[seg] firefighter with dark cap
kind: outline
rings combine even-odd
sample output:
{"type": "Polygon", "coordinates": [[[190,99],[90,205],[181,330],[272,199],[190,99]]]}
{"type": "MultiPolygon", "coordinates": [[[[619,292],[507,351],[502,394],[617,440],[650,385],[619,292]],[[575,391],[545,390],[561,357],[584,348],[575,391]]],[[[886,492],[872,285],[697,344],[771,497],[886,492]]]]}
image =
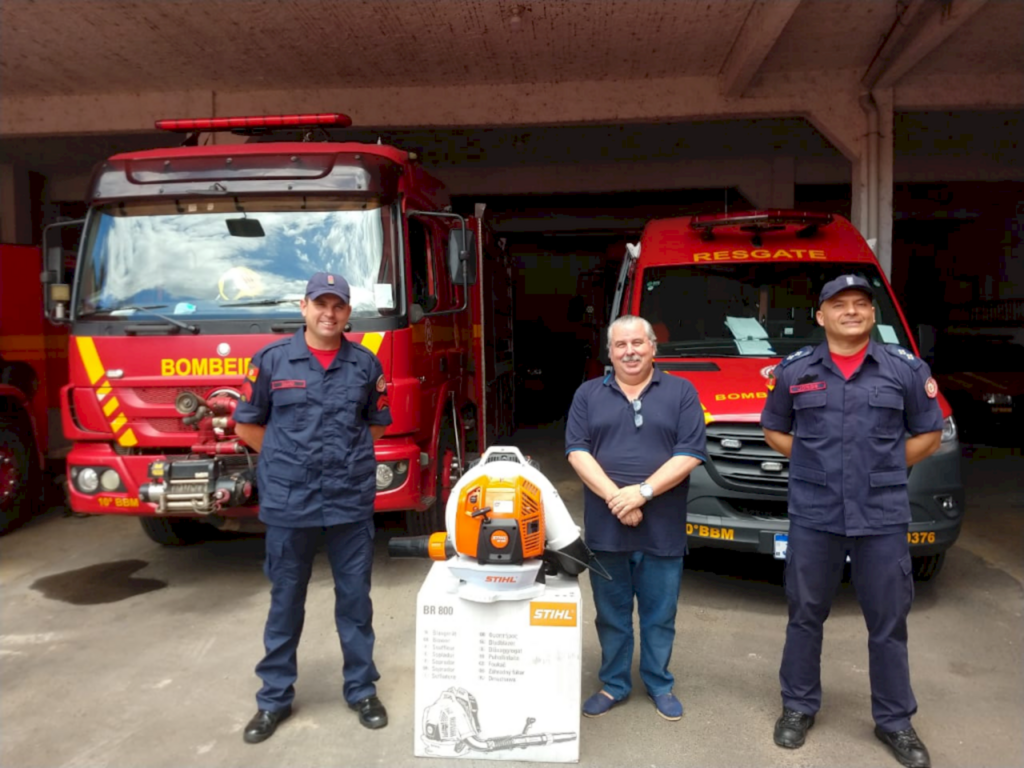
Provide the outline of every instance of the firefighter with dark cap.
{"type": "Polygon", "coordinates": [[[257,472],[261,521],[267,526],[264,570],[272,585],[270,609],[264,633],[265,655],[255,669],[263,684],[256,697],[258,710],[244,730],[244,742],[259,743],[272,736],[279,723],[291,715],[297,669],[297,650],[304,621],[306,592],[317,547],[324,543],[335,583],[335,619],[343,655],[343,697],[365,727],[374,729],[387,726],[387,712],[377,696],[375,682],[380,678],[373,660],[374,637],[370,594],[374,531],[373,514],[376,466],[373,444],[391,423],[381,362],[368,349],[343,337],[351,312],[349,284],[339,275],[318,272],[309,280],[300,307],[306,325],[293,336],[272,343],[254,355],[234,417],[238,436],[259,453],[257,472]]]}
{"type": "Polygon", "coordinates": [[[843,275],[823,285],[815,319],[825,329],[826,342],[791,353],[774,369],[761,422],[768,444],[790,459],[788,514],[790,520],[784,582],[790,612],[780,672],[783,711],[774,728],[774,742],[785,749],[801,747],[821,705],[820,665],[823,628],[849,556],[853,583],[867,625],[872,709],[876,735],[903,765],[916,768],[930,767],[929,753],[910,723],[918,708],[909,679],[907,619],[914,593],[908,531],[911,515],[907,490],[908,468],[939,449],[943,419],[936,397],[939,391],[927,365],[908,350],[872,339],[875,317],[872,286],[859,275],[843,275]]]}

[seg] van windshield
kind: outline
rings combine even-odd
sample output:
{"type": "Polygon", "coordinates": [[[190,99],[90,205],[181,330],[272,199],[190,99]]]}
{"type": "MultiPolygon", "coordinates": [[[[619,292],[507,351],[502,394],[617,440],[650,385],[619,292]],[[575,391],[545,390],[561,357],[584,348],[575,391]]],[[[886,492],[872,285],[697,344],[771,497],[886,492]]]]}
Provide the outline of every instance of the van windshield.
{"type": "Polygon", "coordinates": [[[908,334],[876,267],[866,263],[779,264],[722,263],[714,265],[654,267],[642,271],[640,314],[653,325],[658,341],[658,356],[683,357],[731,356],[774,357],[784,356],[806,345],[820,343],[826,337],[815,319],[817,298],[825,282],[841,275],[852,274],[865,278],[873,287],[876,322],[871,336],[877,342],[898,344],[909,348],[908,334]]]}

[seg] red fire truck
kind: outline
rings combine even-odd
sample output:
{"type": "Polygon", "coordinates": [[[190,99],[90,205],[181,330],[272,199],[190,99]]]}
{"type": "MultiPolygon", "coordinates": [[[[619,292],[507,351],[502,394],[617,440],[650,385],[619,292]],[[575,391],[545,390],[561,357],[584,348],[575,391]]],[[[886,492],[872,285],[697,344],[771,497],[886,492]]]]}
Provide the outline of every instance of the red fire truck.
{"type": "MultiPolygon", "coordinates": [[[[856,273],[874,285],[876,323],[872,338],[917,352],[913,336],[871,249],[856,229],[842,217],[824,214],[771,210],[650,221],[638,244],[628,246],[617,284],[611,315],[636,314],[651,322],[658,340],[657,363],[663,371],[687,378],[698,390],[706,423],[709,461],[690,476],[687,530],[691,547],[714,547],[784,557],[788,541],[788,460],[766,445],[759,423],[770,372],[782,357],[825,338],[815,319],[816,299],[824,283],[842,274],[856,273]]],[[[909,537],[915,577],[922,581],[935,576],[959,534],[965,508],[957,433],[949,403],[938,395],[945,421],[940,450],[911,469],[907,483],[912,515],[909,537]]]]}
{"type": "Polygon", "coordinates": [[[63,446],[60,432],[59,399],[60,386],[67,380],[67,329],[46,320],[42,312],[42,294],[38,277],[42,267],[40,250],[35,247],[0,244],[0,533],[5,532],[28,518],[38,506],[43,491],[42,482],[48,459],[59,456],[63,446]]]}
{"type": "Polygon", "coordinates": [[[92,179],[78,265],[69,296],[59,260],[47,250],[48,314],[70,324],[69,382],[62,394],[63,429],[73,445],[67,461],[70,506],[79,513],[135,515],[153,541],[174,545],[202,538],[204,522],[226,530],[250,527],[259,505],[254,471],[257,458],[235,435],[232,416],[250,357],[266,343],[304,327],[298,308],[308,276],[322,270],[340,273],[350,282],[353,311],[346,336],[374,351],[383,365],[393,423],[376,446],[377,511],[404,511],[411,533],[443,530],[445,500],[470,451],[478,451],[511,428],[513,379],[511,311],[495,311],[511,301],[511,262],[482,221],[482,207],[470,218],[453,213],[444,186],[417,163],[415,154],[386,145],[335,141],[330,131],[351,125],[343,114],[307,115],[158,121],[158,128],[187,134],[184,146],[115,155],[98,167],[92,179]],[[244,144],[199,146],[198,135],[217,131],[243,132],[251,137],[244,144]]]}

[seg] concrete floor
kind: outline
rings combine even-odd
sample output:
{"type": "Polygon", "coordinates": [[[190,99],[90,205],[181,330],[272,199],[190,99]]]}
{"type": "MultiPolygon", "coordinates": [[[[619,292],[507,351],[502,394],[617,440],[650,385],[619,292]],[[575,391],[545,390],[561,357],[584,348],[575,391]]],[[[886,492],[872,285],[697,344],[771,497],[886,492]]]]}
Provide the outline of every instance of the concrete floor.
{"type": "MultiPolygon", "coordinates": [[[[95,766],[404,766],[432,764],[412,756],[415,599],[429,562],[387,560],[385,539],[397,532],[382,519],[374,575],[379,691],[390,712],[390,727],[374,733],[361,728],[341,700],[341,658],[332,620],[332,585],[325,560],[319,559],[310,590],[295,714],[270,741],[256,747],[242,743],[241,730],[254,711],[255,675],[268,599],[260,538],[223,539],[177,550],[151,544],[133,519],[67,517],[56,507],[0,542],[0,766],[83,768],[95,766]]],[[[827,626],[823,663],[824,705],[805,748],[790,752],[774,747],[770,733],[780,707],[777,673],[787,615],[779,565],[767,559],[709,557],[707,551],[691,556],[683,584],[673,669],[687,713],[679,723],[659,719],[637,680],[632,699],[599,720],[581,719],[581,763],[593,766],[896,766],[894,759],[872,735],[865,628],[850,585],[844,585],[827,626]]],[[[935,766],[1019,766],[1024,764],[1022,669],[1024,554],[1024,456],[984,448],[965,461],[969,510],[963,533],[935,584],[920,584],[910,621],[912,675],[921,710],[913,722],[930,748],[935,766]]],[[[539,459],[575,514],[580,514],[580,487],[562,457],[560,426],[520,431],[514,441],[539,459]]],[[[596,691],[599,654],[586,582],[582,696],[596,691]]]]}

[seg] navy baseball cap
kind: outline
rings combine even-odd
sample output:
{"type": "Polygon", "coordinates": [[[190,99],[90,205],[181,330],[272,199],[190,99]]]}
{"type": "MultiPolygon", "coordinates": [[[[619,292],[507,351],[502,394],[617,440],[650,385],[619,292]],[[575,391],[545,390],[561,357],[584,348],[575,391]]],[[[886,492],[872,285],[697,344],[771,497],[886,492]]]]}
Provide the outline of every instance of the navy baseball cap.
{"type": "Polygon", "coordinates": [[[330,294],[338,297],[346,304],[350,304],[350,290],[348,282],[341,275],[323,272],[317,272],[309,279],[306,289],[306,299],[314,300],[324,295],[330,294]]]}
{"type": "Polygon", "coordinates": [[[860,276],[852,275],[842,275],[826,283],[822,289],[819,298],[819,307],[826,301],[842,291],[849,290],[858,290],[862,291],[873,298],[874,292],[869,282],[860,276]]]}

